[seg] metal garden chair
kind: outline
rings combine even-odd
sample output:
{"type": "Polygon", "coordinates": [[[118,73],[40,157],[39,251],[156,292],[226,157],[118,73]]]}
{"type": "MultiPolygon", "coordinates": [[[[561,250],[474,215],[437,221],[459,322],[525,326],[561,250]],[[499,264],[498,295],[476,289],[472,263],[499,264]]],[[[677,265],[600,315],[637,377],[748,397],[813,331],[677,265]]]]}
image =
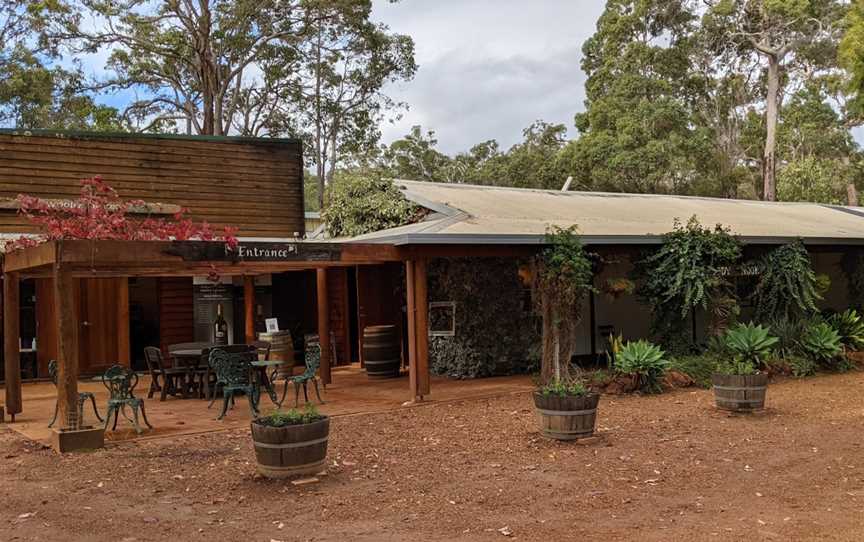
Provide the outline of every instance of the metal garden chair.
{"type": "MultiPolygon", "coordinates": [[[[217,419],[221,420],[226,414],[229,404],[233,407],[235,394],[240,393],[246,395],[253,418],[258,416],[259,412],[258,406],[259,390],[253,377],[251,362],[258,358],[254,349],[246,347],[245,351],[231,352],[224,348],[212,348],[209,353],[209,365],[216,374],[216,387],[221,387],[223,396],[223,405],[217,419]]],[[[212,407],[215,400],[215,388],[208,408],[212,407]]]]}
{"type": "MultiPolygon", "coordinates": [[[[100,423],[104,421],[100,416],[96,405],[94,393],[88,392],[79,392],[77,404],[78,416],[79,422],[83,422],[83,416],[84,404],[88,399],[91,401],[94,413],[100,423]]],[[[57,364],[56,360],[50,360],[48,366],[49,377],[54,385],[57,386],[57,364]]],[[[48,427],[50,428],[55,424],[58,413],[59,403],[59,399],[55,406],[54,413],[48,427]]]]}
{"type": "Polygon", "coordinates": [[[109,390],[108,411],[105,421],[106,430],[113,414],[114,416],[114,423],[111,431],[116,430],[117,423],[121,412],[133,425],[138,434],[143,432],[138,422],[139,409],[143,420],[148,428],[153,428],[147,419],[143,399],[134,397],[134,389],[137,385],[139,379],[137,374],[128,368],[118,365],[112,365],[102,376],[102,383],[109,390]],[[127,405],[132,411],[134,417],[130,418],[126,411],[127,405]]]}
{"type": "Polygon", "coordinates": [[[289,384],[293,382],[295,390],[295,407],[299,406],[299,392],[302,385],[305,402],[309,402],[307,387],[309,381],[313,382],[316,395],[320,403],[325,404],[320,395],[317,372],[320,366],[321,354],[320,343],[307,343],[304,357],[305,363],[305,369],[303,373],[297,376],[286,378],[281,401],[277,404],[280,408],[286,397],[289,384]]]}
{"type": "Polygon", "coordinates": [[[186,368],[166,368],[162,353],[159,348],[150,346],[144,348],[144,355],[151,377],[151,381],[147,397],[151,399],[156,391],[160,392],[160,401],[165,401],[167,395],[176,395],[182,391],[187,373],[186,368]]]}

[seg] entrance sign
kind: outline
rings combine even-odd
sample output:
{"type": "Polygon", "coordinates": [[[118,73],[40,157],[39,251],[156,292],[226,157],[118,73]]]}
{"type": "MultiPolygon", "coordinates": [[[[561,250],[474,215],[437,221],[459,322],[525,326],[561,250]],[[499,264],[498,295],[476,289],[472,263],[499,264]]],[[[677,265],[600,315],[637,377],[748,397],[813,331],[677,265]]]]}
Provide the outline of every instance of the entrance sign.
{"type": "Polygon", "coordinates": [[[196,241],[176,241],[164,252],[171,255],[180,256],[184,261],[255,262],[327,261],[339,261],[341,252],[337,244],[330,243],[284,242],[240,242],[235,249],[230,250],[224,242],[196,241]]]}

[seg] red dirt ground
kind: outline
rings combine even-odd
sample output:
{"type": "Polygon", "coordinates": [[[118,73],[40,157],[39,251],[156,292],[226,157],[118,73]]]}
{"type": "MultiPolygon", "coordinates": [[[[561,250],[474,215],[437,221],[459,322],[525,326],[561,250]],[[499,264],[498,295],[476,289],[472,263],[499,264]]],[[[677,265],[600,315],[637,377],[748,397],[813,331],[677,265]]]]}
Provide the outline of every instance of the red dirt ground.
{"type": "Polygon", "coordinates": [[[558,443],[539,437],[529,395],[522,393],[488,399],[439,404],[378,414],[334,418],[327,475],[317,484],[299,486],[257,478],[248,431],[240,430],[124,444],[91,453],[59,456],[7,430],[0,430],[0,540],[80,541],[211,540],[287,541],[292,540],[584,540],[864,540],[864,394],[864,372],[774,383],[768,392],[769,411],[757,416],[728,415],[713,409],[711,392],[684,390],[656,397],[602,397],[599,424],[601,439],[593,444],[558,443]]]}

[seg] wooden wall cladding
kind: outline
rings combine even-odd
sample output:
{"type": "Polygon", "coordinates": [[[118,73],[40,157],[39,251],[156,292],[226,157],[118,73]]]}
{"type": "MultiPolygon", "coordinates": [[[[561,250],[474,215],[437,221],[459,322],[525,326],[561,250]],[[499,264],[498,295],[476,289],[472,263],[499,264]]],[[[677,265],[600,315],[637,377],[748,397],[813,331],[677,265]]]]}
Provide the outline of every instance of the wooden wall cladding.
{"type": "Polygon", "coordinates": [[[167,359],[168,345],[194,341],[193,281],[191,277],[160,277],[158,281],[159,327],[160,346],[167,359]]]}
{"type": "Polygon", "coordinates": [[[330,318],[330,330],[334,336],[336,351],[338,365],[351,364],[350,353],[350,339],[348,305],[348,295],[347,272],[345,268],[332,268],[327,271],[328,299],[330,318]]]}
{"type": "MultiPolygon", "coordinates": [[[[167,138],[136,136],[86,134],[82,135],[16,135],[0,132],[0,198],[14,198],[21,192],[45,198],[74,198],[79,192],[81,179],[99,175],[127,199],[140,199],[150,203],[170,203],[187,208],[191,218],[218,226],[236,226],[242,236],[275,237],[292,237],[295,232],[304,233],[304,219],[301,145],[298,141],[236,138],[167,138]]],[[[2,211],[0,215],[0,231],[15,232],[34,231],[12,211],[2,211]]]]}

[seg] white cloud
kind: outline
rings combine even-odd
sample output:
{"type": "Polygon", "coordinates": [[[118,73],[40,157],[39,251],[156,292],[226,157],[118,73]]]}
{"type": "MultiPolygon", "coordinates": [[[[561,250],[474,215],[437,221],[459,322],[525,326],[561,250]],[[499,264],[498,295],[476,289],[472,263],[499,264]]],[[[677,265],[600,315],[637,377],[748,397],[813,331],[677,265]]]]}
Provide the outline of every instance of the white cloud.
{"type": "Polygon", "coordinates": [[[530,2],[515,0],[405,0],[395,4],[384,1],[375,3],[375,18],[389,25],[394,31],[411,35],[416,43],[416,58],[420,67],[414,80],[391,88],[390,95],[409,104],[410,109],[399,122],[383,126],[384,140],[388,142],[403,135],[415,124],[435,130],[442,150],[449,153],[465,150],[475,143],[494,138],[506,147],[520,140],[522,130],[537,119],[562,123],[572,128],[574,113],[583,109],[585,77],[580,68],[582,43],[592,34],[604,4],[603,0],[537,0],[530,2]]]}

